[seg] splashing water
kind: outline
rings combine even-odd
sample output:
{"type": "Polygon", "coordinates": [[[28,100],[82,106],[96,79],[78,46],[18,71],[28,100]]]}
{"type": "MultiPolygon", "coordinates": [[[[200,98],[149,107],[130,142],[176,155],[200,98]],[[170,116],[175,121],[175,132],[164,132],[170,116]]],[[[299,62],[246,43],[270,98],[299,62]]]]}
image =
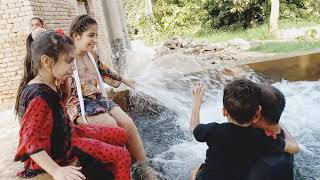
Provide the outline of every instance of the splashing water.
{"type": "MultiPolygon", "coordinates": [[[[222,68],[218,68],[214,70],[185,75],[178,72],[170,71],[165,71],[159,67],[155,67],[151,61],[145,64],[144,70],[141,74],[136,76],[137,86],[136,90],[132,95],[135,106],[135,111],[132,115],[143,139],[148,156],[152,159],[153,166],[160,174],[160,179],[174,179],[181,180],[188,179],[193,168],[200,163],[204,162],[207,146],[203,143],[196,142],[189,130],[192,103],[191,90],[192,86],[195,82],[200,80],[204,83],[206,88],[204,102],[201,109],[200,118],[202,123],[217,122],[225,122],[226,120],[222,115],[222,91],[225,84],[239,75],[260,83],[273,83],[251,71],[237,69],[235,73],[228,73],[222,68]],[[158,104],[153,107],[152,104],[158,104]]],[[[294,167],[295,165],[295,180],[309,179],[315,180],[320,178],[320,121],[317,120],[320,115],[320,81],[309,82],[305,81],[295,82],[284,81],[271,84],[278,88],[285,94],[287,102],[285,110],[280,120],[296,139],[304,151],[295,156],[294,167]]]]}

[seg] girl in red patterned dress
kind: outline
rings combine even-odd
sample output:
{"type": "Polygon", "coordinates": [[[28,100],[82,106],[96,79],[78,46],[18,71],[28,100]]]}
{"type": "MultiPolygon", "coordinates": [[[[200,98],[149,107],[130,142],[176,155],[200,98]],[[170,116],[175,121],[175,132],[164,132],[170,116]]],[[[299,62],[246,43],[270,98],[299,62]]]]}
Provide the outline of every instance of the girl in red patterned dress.
{"type": "Polygon", "coordinates": [[[104,166],[108,164],[116,180],[128,180],[131,178],[130,171],[130,165],[131,159],[128,151],[123,147],[127,140],[127,136],[124,129],[90,125],[73,125],[64,112],[62,97],[56,82],[64,79],[71,75],[73,68],[73,61],[75,57],[75,47],[71,38],[60,33],[48,31],[39,34],[31,44],[31,51],[27,51],[25,62],[24,76],[19,87],[15,109],[20,120],[19,143],[14,160],[24,162],[25,166],[24,170],[18,173],[18,176],[27,178],[36,176],[45,171],[57,180],[80,180],[86,177],[80,172],[81,167],[67,166],[65,165],[78,158],[81,164],[81,159],[92,159],[104,166]]]}

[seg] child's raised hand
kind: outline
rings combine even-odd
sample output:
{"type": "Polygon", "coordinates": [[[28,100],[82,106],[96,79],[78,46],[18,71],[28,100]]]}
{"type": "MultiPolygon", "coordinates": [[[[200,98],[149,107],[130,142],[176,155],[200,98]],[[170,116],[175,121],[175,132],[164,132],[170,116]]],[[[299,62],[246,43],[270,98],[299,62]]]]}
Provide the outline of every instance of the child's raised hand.
{"type": "Polygon", "coordinates": [[[67,167],[59,167],[52,175],[55,180],[83,180],[87,178],[80,172],[81,168],[82,167],[69,166],[65,166],[67,167]]]}
{"type": "Polygon", "coordinates": [[[197,82],[194,87],[192,92],[194,99],[195,102],[197,102],[201,103],[202,101],[202,99],[204,91],[203,83],[201,82],[197,82]]]}

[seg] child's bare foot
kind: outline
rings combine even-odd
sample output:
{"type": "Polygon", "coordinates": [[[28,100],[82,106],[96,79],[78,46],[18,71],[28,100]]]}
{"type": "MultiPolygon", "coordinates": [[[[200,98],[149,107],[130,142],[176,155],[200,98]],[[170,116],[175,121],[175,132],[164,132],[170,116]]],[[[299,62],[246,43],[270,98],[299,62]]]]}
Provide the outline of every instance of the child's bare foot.
{"type": "Polygon", "coordinates": [[[134,165],[135,170],[137,178],[143,180],[158,180],[157,174],[158,174],[153,168],[149,166],[149,162],[147,161],[137,161],[134,165]]]}

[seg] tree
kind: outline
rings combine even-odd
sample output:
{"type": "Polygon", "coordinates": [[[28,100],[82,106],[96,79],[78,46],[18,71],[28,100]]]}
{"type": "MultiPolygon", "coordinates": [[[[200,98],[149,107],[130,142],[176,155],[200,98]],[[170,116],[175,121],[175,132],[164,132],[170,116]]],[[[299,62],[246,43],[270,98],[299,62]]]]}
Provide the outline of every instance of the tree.
{"type": "Polygon", "coordinates": [[[145,5],[146,3],[145,7],[146,15],[149,15],[147,16],[153,15],[152,4],[152,0],[145,0],[145,5]]]}
{"type": "Polygon", "coordinates": [[[280,4],[279,0],[271,0],[271,8],[270,19],[269,28],[271,35],[275,36],[276,38],[278,35],[278,21],[280,8],[280,4]]]}

